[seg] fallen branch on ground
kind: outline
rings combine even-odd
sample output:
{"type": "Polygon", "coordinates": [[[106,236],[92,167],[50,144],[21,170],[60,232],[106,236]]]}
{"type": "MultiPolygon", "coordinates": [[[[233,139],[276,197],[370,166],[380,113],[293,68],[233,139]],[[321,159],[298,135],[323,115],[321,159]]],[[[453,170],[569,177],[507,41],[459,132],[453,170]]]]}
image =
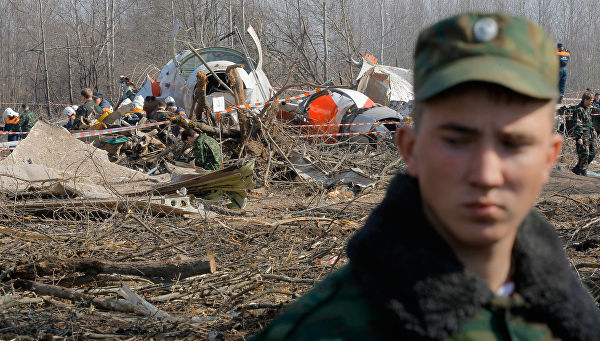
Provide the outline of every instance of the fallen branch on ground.
{"type": "Polygon", "coordinates": [[[92,275],[103,273],[112,273],[124,275],[130,275],[171,279],[176,278],[185,278],[202,274],[213,273],[217,270],[213,255],[207,255],[205,257],[177,262],[112,262],[95,259],[63,259],[52,257],[43,261],[17,266],[10,275],[12,278],[33,279],[37,276],[53,275],[59,272],[63,274],[77,272],[81,272],[92,275]]]}

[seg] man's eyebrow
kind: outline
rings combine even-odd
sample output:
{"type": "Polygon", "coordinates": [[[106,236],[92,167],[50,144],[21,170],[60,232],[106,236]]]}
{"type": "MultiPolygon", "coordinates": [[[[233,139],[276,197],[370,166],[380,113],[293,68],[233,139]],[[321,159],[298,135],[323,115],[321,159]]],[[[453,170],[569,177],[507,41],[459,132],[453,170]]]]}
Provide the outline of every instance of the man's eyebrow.
{"type": "Polygon", "coordinates": [[[461,133],[472,134],[478,134],[479,130],[475,128],[455,123],[446,123],[438,127],[439,130],[448,130],[461,133]]]}

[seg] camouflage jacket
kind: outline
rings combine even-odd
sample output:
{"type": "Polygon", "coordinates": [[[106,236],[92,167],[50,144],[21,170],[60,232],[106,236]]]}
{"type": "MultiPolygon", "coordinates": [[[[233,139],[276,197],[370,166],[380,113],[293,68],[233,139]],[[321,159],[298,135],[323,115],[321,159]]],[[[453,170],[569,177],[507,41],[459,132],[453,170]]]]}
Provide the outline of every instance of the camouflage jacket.
{"type": "Polygon", "coordinates": [[[203,133],[195,140],[193,151],[195,159],[195,165],[204,169],[209,170],[217,170],[221,169],[222,160],[222,156],[219,144],[215,139],[203,133]]]}
{"type": "Polygon", "coordinates": [[[399,175],[393,181],[384,200],[373,212],[365,225],[350,241],[347,248],[350,264],[335,272],[318,285],[309,293],[287,308],[286,312],[253,339],[256,340],[555,340],[593,340],[600,336],[600,314],[593,300],[569,266],[553,227],[538,213],[532,210],[520,227],[513,252],[513,280],[516,286],[516,294],[511,298],[502,298],[495,295],[486,283],[463,267],[450,248],[424,217],[417,181],[405,175],[399,175]]]}
{"type": "Polygon", "coordinates": [[[21,131],[25,132],[29,132],[33,126],[36,122],[35,114],[34,114],[32,110],[28,110],[21,114],[19,124],[21,131]]]}
{"type": "Polygon", "coordinates": [[[593,139],[593,132],[592,118],[591,113],[592,107],[585,107],[581,102],[575,109],[573,113],[573,120],[575,121],[574,136],[575,139],[583,138],[584,139],[593,139]]]}
{"type": "Polygon", "coordinates": [[[81,106],[77,109],[76,114],[76,121],[81,121],[82,123],[89,124],[93,123],[96,119],[102,115],[103,113],[102,109],[92,100],[88,100],[81,106]]]}

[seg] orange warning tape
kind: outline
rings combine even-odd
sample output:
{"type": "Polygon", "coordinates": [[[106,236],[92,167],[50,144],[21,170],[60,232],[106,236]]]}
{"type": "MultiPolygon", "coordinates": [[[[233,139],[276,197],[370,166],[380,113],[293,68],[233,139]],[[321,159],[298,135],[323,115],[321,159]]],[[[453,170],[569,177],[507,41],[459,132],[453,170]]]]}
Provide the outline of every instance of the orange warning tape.
{"type": "Polygon", "coordinates": [[[329,88],[319,88],[312,91],[308,91],[300,95],[295,96],[282,99],[277,99],[270,101],[259,103],[250,104],[236,105],[228,108],[224,111],[215,112],[215,114],[220,115],[220,114],[232,112],[233,110],[240,109],[245,109],[262,107],[268,104],[285,102],[289,102],[289,101],[301,99],[322,91],[329,88]]]}

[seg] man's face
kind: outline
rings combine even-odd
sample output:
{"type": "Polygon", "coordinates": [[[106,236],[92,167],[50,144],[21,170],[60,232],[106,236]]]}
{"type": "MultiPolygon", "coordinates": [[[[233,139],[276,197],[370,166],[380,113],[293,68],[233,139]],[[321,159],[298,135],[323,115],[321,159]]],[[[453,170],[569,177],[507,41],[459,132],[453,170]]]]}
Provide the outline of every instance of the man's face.
{"type": "Polygon", "coordinates": [[[485,94],[477,91],[427,104],[423,110],[418,132],[405,128],[400,129],[396,141],[407,163],[409,175],[417,178],[425,206],[435,221],[434,225],[451,245],[488,246],[504,240],[512,240],[520,224],[531,208],[547,179],[560,149],[561,137],[552,133],[554,104],[550,101],[544,104],[504,104],[493,101],[485,94]]]}
{"type": "Polygon", "coordinates": [[[593,100],[591,98],[589,99],[584,99],[583,102],[584,106],[588,107],[592,105],[593,100]]]}
{"type": "Polygon", "coordinates": [[[177,107],[167,107],[167,110],[173,113],[175,113],[177,109],[177,107]]]}
{"type": "Polygon", "coordinates": [[[93,98],[94,102],[98,105],[100,105],[101,101],[102,103],[102,98],[93,98]]]}
{"type": "Polygon", "coordinates": [[[600,94],[596,94],[594,98],[594,99],[596,102],[600,101],[600,94]]]}

